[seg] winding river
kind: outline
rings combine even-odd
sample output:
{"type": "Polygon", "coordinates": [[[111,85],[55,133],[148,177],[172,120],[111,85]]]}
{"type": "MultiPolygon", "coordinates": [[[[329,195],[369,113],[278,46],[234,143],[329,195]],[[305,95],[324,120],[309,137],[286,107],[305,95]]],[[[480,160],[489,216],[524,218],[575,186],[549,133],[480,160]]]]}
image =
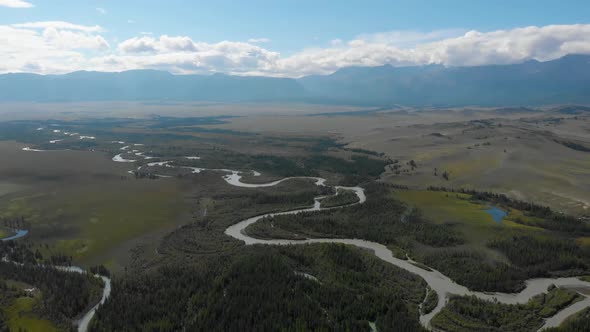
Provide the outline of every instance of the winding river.
{"type": "MultiPolygon", "coordinates": [[[[583,297],[583,300],[572,304],[545,320],[544,325],[539,329],[558,326],[568,317],[590,306],[590,297],[582,292],[590,293],[590,283],[586,282],[574,277],[564,278],[540,278],[527,280],[525,288],[520,293],[479,292],[470,290],[464,286],[458,284],[440,272],[434,269],[426,270],[410,259],[405,260],[394,257],[392,251],[382,244],[360,239],[341,239],[319,238],[300,240],[273,239],[267,240],[250,237],[245,231],[248,226],[255,223],[265,217],[293,214],[304,212],[341,208],[348,206],[364,203],[367,199],[363,187],[345,187],[335,186],[335,189],[345,189],[354,191],[358,198],[358,202],[342,206],[327,208],[322,208],[320,201],[326,196],[319,196],[314,199],[314,205],[310,207],[283,212],[263,214],[243,220],[227,228],[225,234],[242,241],[247,245],[259,244],[264,245],[297,245],[319,243],[337,243],[351,245],[372,251],[380,259],[421,277],[438,296],[438,304],[430,313],[420,316],[420,323],[428,329],[432,329],[430,323],[433,317],[443,309],[450,295],[469,296],[475,296],[480,299],[507,304],[523,304],[529,301],[532,297],[546,292],[550,285],[577,290],[583,297]]],[[[271,187],[288,180],[295,179],[309,179],[314,180],[316,185],[325,186],[326,179],[315,177],[292,177],[266,183],[254,184],[241,182],[242,176],[245,172],[226,169],[211,169],[181,166],[182,168],[191,169],[193,173],[199,173],[203,171],[214,171],[228,173],[222,177],[227,183],[233,186],[249,188],[258,188],[271,187]]],[[[106,301],[111,291],[110,279],[96,275],[104,280],[105,284],[101,301],[88,311],[78,322],[78,332],[85,332],[98,307],[106,301]]],[[[156,166],[172,168],[181,167],[170,165],[171,161],[151,163],[149,166],[156,166]]],[[[116,162],[131,163],[137,160],[126,159],[120,154],[112,158],[116,162]]],[[[82,269],[75,267],[61,268],[69,272],[84,273],[82,269]]],[[[251,171],[254,176],[260,176],[259,172],[251,171]]],[[[130,146],[125,146],[119,150],[126,150],[130,146]]],[[[40,151],[28,148],[27,151],[40,151]]],[[[141,152],[138,156],[146,158],[141,152]]],[[[194,160],[199,157],[189,157],[194,160]]]]}
{"type": "MultiPolygon", "coordinates": [[[[250,237],[245,231],[248,226],[255,223],[265,217],[300,213],[304,212],[326,210],[321,208],[320,201],[323,197],[316,197],[312,207],[284,212],[264,214],[241,221],[227,228],[225,234],[242,241],[247,245],[259,244],[268,245],[296,245],[318,243],[337,243],[351,245],[372,251],[380,259],[421,277],[438,295],[438,304],[430,313],[420,316],[420,323],[428,329],[432,329],[429,321],[444,308],[450,295],[471,296],[490,301],[495,301],[506,304],[525,304],[534,296],[545,293],[550,285],[578,290],[590,290],[590,283],[578,279],[574,277],[566,278],[540,278],[527,280],[525,288],[520,293],[480,292],[472,291],[465,287],[458,284],[437,270],[426,270],[420,267],[410,259],[404,260],[394,257],[392,251],[382,244],[360,239],[341,239],[319,238],[300,240],[286,240],[282,239],[266,240],[250,237]]],[[[568,317],[590,306],[590,297],[580,293],[585,298],[565,308],[553,316],[546,319],[544,324],[539,330],[557,326],[568,317]]],[[[251,188],[266,187],[272,186],[291,178],[263,184],[250,184],[241,182],[241,177],[238,172],[223,176],[227,183],[235,186],[251,188]]],[[[359,198],[358,202],[346,206],[365,203],[366,196],[362,187],[336,187],[336,189],[344,189],[353,190],[359,198]]],[[[316,185],[325,185],[325,179],[319,178],[311,178],[316,180],[316,185]]]]}

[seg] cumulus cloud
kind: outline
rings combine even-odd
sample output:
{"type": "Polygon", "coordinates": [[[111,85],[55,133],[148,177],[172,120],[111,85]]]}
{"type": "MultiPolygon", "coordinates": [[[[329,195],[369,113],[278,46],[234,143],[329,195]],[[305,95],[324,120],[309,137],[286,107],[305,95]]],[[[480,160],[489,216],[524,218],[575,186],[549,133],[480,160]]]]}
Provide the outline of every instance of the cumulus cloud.
{"type": "Polygon", "coordinates": [[[216,72],[237,73],[248,73],[263,70],[271,70],[279,58],[279,53],[270,51],[249,43],[225,41],[213,44],[193,41],[190,37],[180,36],[173,37],[165,35],[156,38],[147,36],[132,38],[122,42],[117,46],[121,54],[94,59],[94,64],[102,68],[114,65],[121,70],[127,67],[136,68],[146,68],[167,70],[176,73],[212,73],[216,72]]]}
{"type": "Polygon", "coordinates": [[[590,54],[590,25],[551,25],[539,27],[534,26],[488,32],[455,30],[444,30],[428,32],[397,31],[358,36],[350,40],[334,39],[324,47],[308,48],[287,56],[260,46],[263,38],[251,39],[247,42],[223,41],[216,43],[207,43],[196,41],[187,36],[163,36],[142,35],[122,41],[114,48],[99,34],[104,30],[98,26],[85,26],[64,22],[34,22],[0,27],[0,48],[9,52],[0,53],[1,71],[63,72],[66,65],[70,70],[84,69],[88,70],[117,71],[142,68],[159,69],[181,74],[222,72],[231,74],[297,77],[310,74],[327,74],[344,67],[353,66],[376,66],[386,64],[397,66],[432,64],[442,64],[448,66],[466,66],[516,63],[534,59],[542,61],[554,59],[572,53],[590,54]]]}
{"type": "Polygon", "coordinates": [[[35,6],[31,3],[26,1],[20,0],[0,0],[0,7],[19,8],[30,8],[35,6]]]}
{"type": "Polygon", "coordinates": [[[102,52],[110,48],[108,42],[96,32],[103,30],[99,27],[88,27],[65,22],[32,22],[28,23],[9,25],[0,25],[0,61],[3,65],[2,72],[14,72],[59,73],[68,72],[74,70],[83,69],[87,62],[87,58],[97,52],[102,52]]]}
{"type": "Polygon", "coordinates": [[[488,32],[448,30],[425,33],[407,32],[392,32],[361,36],[346,43],[332,43],[331,47],[324,48],[306,49],[280,61],[278,71],[295,75],[322,73],[330,73],[339,68],[350,66],[373,66],[387,64],[398,66],[434,64],[441,64],[449,66],[471,66],[491,64],[504,64],[517,63],[533,59],[544,61],[558,58],[567,54],[576,53],[590,54],[590,25],[584,24],[574,25],[552,25],[540,27],[533,26],[488,32]]]}
{"type": "Polygon", "coordinates": [[[81,33],[65,30],[59,30],[55,28],[45,28],[42,35],[46,42],[61,49],[81,49],[104,50],[108,49],[110,46],[108,42],[100,35],[92,35],[81,33]]]}

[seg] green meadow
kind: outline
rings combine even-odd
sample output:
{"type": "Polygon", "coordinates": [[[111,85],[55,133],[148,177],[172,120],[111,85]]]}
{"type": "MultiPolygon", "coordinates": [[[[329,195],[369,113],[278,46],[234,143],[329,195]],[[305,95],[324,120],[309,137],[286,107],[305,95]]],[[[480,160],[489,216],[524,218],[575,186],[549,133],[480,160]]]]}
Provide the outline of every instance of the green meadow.
{"type": "MultiPolygon", "coordinates": [[[[466,244],[461,246],[461,250],[466,246],[471,249],[484,254],[494,261],[505,261],[505,257],[486,245],[491,241],[521,234],[540,236],[544,233],[543,229],[525,224],[527,219],[532,221],[532,217],[525,216],[523,212],[515,209],[497,206],[509,214],[500,222],[495,222],[490,214],[484,211],[491,207],[488,203],[475,201],[467,194],[447,192],[411,190],[403,190],[394,192],[394,198],[401,201],[407,205],[418,209],[426,219],[433,223],[448,225],[460,233],[466,244]],[[526,221],[520,223],[513,222],[516,218],[526,221]]],[[[417,255],[430,252],[430,248],[419,248],[416,253],[417,255]]]]}
{"type": "Polygon", "coordinates": [[[0,214],[4,217],[16,217],[23,216],[31,226],[31,238],[51,246],[40,246],[42,253],[46,254],[61,253],[70,256],[77,262],[84,264],[105,263],[109,257],[116,257],[117,249],[123,244],[138,238],[145,234],[173,229],[187,213],[186,203],[176,180],[166,181],[130,181],[108,181],[104,183],[89,183],[78,188],[68,188],[18,197],[5,202],[0,214]]]}
{"type": "Polygon", "coordinates": [[[39,300],[38,295],[35,297],[23,297],[15,298],[12,303],[3,309],[7,319],[7,323],[10,331],[28,331],[32,332],[36,331],[51,332],[56,332],[60,330],[51,322],[49,320],[41,319],[34,313],[34,307],[38,304],[39,300]]]}

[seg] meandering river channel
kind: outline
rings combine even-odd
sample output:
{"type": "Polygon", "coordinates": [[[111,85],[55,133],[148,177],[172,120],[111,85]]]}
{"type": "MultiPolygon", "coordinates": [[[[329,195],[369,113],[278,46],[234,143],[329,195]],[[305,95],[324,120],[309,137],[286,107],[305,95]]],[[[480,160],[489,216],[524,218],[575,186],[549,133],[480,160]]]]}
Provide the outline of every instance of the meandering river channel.
{"type": "MultiPolygon", "coordinates": [[[[584,297],[583,300],[572,304],[545,320],[544,324],[540,329],[558,326],[568,317],[590,306],[590,297],[583,293],[590,294],[590,283],[586,282],[574,277],[564,278],[540,278],[527,280],[525,288],[520,293],[479,292],[470,290],[464,286],[458,284],[440,272],[433,269],[427,270],[420,267],[410,259],[405,260],[394,257],[393,252],[384,245],[374,242],[358,239],[342,239],[318,238],[302,240],[266,239],[259,239],[249,236],[245,231],[248,226],[266,217],[339,208],[364,203],[367,199],[362,187],[340,187],[336,186],[335,189],[346,189],[354,191],[358,198],[358,202],[347,205],[329,208],[322,208],[320,202],[325,196],[319,196],[314,199],[314,205],[308,208],[298,209],[285,212],[263,214],[243,220],[227,228],[225,234],[242,241],[247,245],[259,244],[266,245],[295,245],[319,243],[337,243],[351,245],[372,251],[379,259],[419,276],[438,294],[438,304],[430,313],[420,316],[420,323],[428,329],[432,329],[430,323],[433,317],[443,309],[450,295],[469,296],[475,296],[481,299],[507,304],[523,304],[529,301],[532,297],[546,292],[550,285],[577,290],[584,297]]],[[[242,175],[246,172],[224,169],[211,169],[188,167],[183,167],[191,169],[193,174],[205,171],[214,171],[228,173],[222,177],[228,184],[239,187],[252,188],[270,187],[292,179],[313,179],[318,186],[325,186],[326,180],[318,177],[293,177],[267,183],[254,184],[241,182],[242,175]]],[[[78,332],[86,332],[98,306],[104,303],[111,293],[110,279],[103,276],[97,276],[104,280],[105,286],[101,300],[78,321],[78,332]]],[[[70,272],[83,273],[82,269],[75,267],[56,267],[70,272]]],[[[114,157],[112,161],[131,163],[135,161],[123,158],[121,154],[114,157]]],[[[177,168],[169,162],[154,163],[149,166],[159,166],[171,168],[177,168]]],[[[249,171],[257,177],[261,174],[255,171],[249,171]]],[[[29,148],[28,151],[39,151],[29,148]]],[[[146,157],[136,153],[137,156],[146,157]]]]}

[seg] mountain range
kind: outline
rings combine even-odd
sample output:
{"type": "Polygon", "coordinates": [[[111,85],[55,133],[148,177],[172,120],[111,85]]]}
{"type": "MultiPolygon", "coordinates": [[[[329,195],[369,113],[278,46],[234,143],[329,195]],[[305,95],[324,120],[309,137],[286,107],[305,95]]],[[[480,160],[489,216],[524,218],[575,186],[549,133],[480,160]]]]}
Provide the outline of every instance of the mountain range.
{"type": "Polygon", "coordinates": [[[167,72],[152,70],[135,70],[115,73],[82,71],[61,75],[44,75],[17,73],[0,75],[0,102],[131,101],[200,101],[245,102],[267,101],[386,106],[398,104],[412,106],[465,106],[469,105],[492,106],[556,104],[590,104],[590,55],[568,55],[555,60],[543,62],[533,60],[518,64],[463,67],[447,67],[440,65],[397,67],[387,65],[375,67],[350,67],[341,69],[329,75],[313,75],[297,79],[268,77],[236,76],[222,74],[204,75],[173,75],[167,72]]]}

